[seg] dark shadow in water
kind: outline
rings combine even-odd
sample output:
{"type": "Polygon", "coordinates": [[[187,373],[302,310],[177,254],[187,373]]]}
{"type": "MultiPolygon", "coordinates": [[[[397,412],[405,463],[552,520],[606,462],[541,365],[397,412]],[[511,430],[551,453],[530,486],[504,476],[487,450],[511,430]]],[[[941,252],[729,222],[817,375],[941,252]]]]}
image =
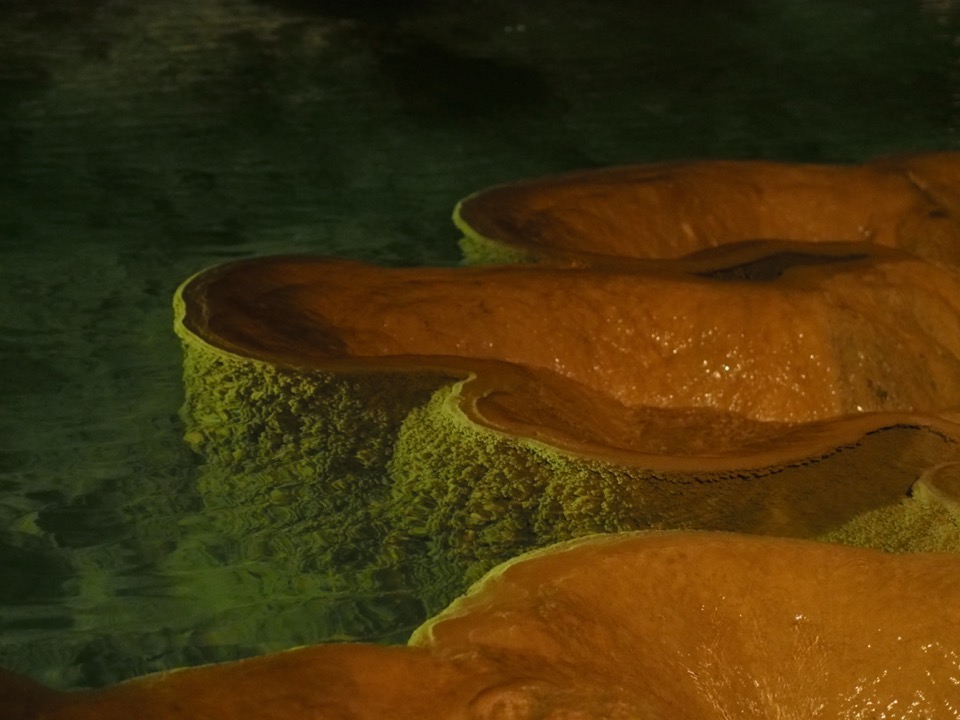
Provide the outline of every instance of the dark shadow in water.
{"type": "Polygon", "coordinates": [[[0,541],[0,565],[3,569],[3,582],[0,586],[0,605],[24,605],[34,603],[47,603],[60,600],[66,595],[62,584],[73,575],[70,566],[59,554],[42,547],[31,548],[14,545],[0,541]]]}
{"type": "Polygon", "coordinates": [[[260,4],[288,11],[314,15],[334,20],[353,20],[380,25],[388,25],[422,10],[431,3],[424,0],[259,0],[260,4]]]}
{"type": "Polygon", "coordinates": [[[539,114],[556,107],[559,102],[540,73],[531,67],[501,59],[467,56],[432,41],[411,39],[396,41],[382,48],[378,58],[382,75],[388,80],[408,113],[443,121],[512,116],[518,113],[539,114]]]}

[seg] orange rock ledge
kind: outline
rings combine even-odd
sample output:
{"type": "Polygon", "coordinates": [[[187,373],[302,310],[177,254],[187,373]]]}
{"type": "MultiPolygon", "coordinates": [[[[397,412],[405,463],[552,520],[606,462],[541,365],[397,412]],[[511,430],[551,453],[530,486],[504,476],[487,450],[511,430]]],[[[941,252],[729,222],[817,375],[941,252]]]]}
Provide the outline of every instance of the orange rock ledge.
{"type": "Polygon", "coordinates": [[[473,194],[458,204],[453,220],[465,234],[465,250],[470,257],[508,256],[596,264],[628,258],[678,258],[709,248],[755,239],[797,240],[805,243],[862,242],[897,248],[931,261],[960,264],[958,213],[960,206],[960,153],[943,152],[884,158],[860,165],[789,164],[766,161],[673,162],[584,171],[500,186],[473,194]]]}
{"type": "Polygon", "coordinates": [[[374,719],[559,718],[622,720],[681,718],[713,719],[767,717],[836,719],[871,716],[952,718],[960,714],[960,555],[893,555],[814,542],[710,533],[667,532],[593,536],[532,553],[500,566],[438,616],[416,630],[407,648],[344,644],[320,645],[238,662],[152,675],[99,691],[59,694],[7,673],[0,676],[4,716],[10,720],[170,720],[187,717],[214,720],[374,719]]]}
{"type": "Polygon", "coordinates": [[[782,256],[788,246],[792,265],[775,278],[753,281],[715,277],[731,268],[726,253],[716,253],[709,262],[667,262],[602,270],[531,265],[444,269],[387,269],[352,262],[305,257],[258,258],[212,268],[183,287],[181,334],[230,354],[306,371],[432,371],[454,377],[477,378],[463,385],[460,406],[470,419],[497,430],[547,439],[576,451],[701,456],[750,453],[745,448],[802,424],[870,412],[933,413],[960,407],[960,270],[874,247],[839,243],[813,252],[800,244],[764,243],[762,258],[782,256]]]}
{"type": "Polygon", "coordinates": [[[960,184],[960,154],[912,156],[852,167],[800,166],[758,162],[687,163],[601,170],[494,188],[466,199],[457,207],[456,220],[472,241],[535,251],[542,264],[464,269],[387,269],[316,258],[258,258],[210,269],[187,282],[178,293],[178,330],[187,342],[284,367],[333,371],[420,370],[476,380],[466,385],[460,408],[475,422],[581,452],[683,456],[740,455],[800,424],[870,412],[938,412],[960,406],[960,231],[955,214],[960,184]]]}

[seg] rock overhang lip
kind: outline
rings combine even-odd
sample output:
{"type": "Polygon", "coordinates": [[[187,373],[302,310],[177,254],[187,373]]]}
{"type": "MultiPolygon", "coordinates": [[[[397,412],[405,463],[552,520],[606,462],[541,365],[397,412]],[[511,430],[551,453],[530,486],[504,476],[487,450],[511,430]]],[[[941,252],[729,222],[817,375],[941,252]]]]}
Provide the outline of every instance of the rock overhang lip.
{"type": "MultiPolygon", "coordinates": [[[[350,261],[328,261],[313,256],[284,256],[236,261],[198,273],[180,285],[175,298],[178,331],[186,340],[200,340],[207,347],[226,354],[297,368],[352,374],[416,371],[437,373],[456,385],[451,402],[459,412],[496,433],[522,437],[549,450],[565,452],[600,461],[679,472],[736,470],[802,461],[812,456],[829,454],[840,446],[851,444],[872,431],[896,425],[922,426],[951,437],[960,434],[954,422],[939,413],[895,412],[864,413],[769,428],[760,438],[724,452],[654,453],[579,438],[551,424],[525,422],[523,418],[491,417],[489,398],[514,388],[528,387],[533,380],[529,368],[517,367],[508,362],[486,358],[410,354],[379,357],[323,357],[301,358],[293,362],[274,352],[256,350],[208,336],[198,326],[211,320],[210,310],[196,289],[241,267],[255,268],[265,263],[291,263],[302,267],[330,262],[336,267],[364,267],[350,261]]],[[[905,256],[896,250],[877,249],[879,262],[898,261],[905,256]]],[[[851,255],[848,243],[823,248],[841,258],[851,255]]],[[[642,267],[641,273],[664,264],[660,261],[641,261],[630,272],[642,267]]],[[[551,272],[596,272],[596,268],[564,270],[555,267],[551,272]]],[[[865,262],[859,250],[851,262],[855,265],[865,262]]],[[[522,267],[510,269],[522,276],[522,267]]],[[[459,273],[457,269],[442,269],[447,273],[459,273]]],[[[703,257],[693,263],[702,268],[703,257]]],[[[542,270],[544,266],[523,266],[542,270]]],[[[689,266],[680,274],[689,275],[689,266]]],[[[549,385],[541,373],[539,380],[549,385]]]]}
{"type": "MultiPolygon", "coordinates": [[[[796,165],[766,161],[690,161],[589,170],[501,185],[469,195],[454,207],[454,223],[468,238],[505,249],[510,260],[534,260],[494,272],[608,273],[665,278],[703,288],[729,282],[732,292],[764,295],[764,285],[801,294],[824,277],[888,263],[928,262],[930,273],[949,273],[957,262],[960,245],[952,210],[957,198],[953,187],[960,179],[960,153],[931,153],[882,159],[861,165],[796,165]],[[628,246],[642,236],[633,222],[638,220],[663,246],[660,255],[628,246]],[[761,231],[786,227],[783,220],[800,224],[767,240],[761,231]],[[693,231],[687,220],[691,207],[700,211],[701,227],[693,231]],[[612,249],[594,246],[596,232],[613,239],[612,249]],[[663,205],[663,197],[676,200],[674,208],[663,205]],[[744,232],[738,213],[746,215],[744,232]],[[840,228],[835,238],[825,230],[840,228]]],[[[466,416],[492,430],[580,455],[649,467],[746,467],[826,453],[869,432],[893,425],[923,426],[950,437],[958,435],[948,405],[900,406],[882,411],[837,412],[811,421],[767,426],[762,434],[725,451],[643,452],[606,437],[585,438],[558,425],[523,422],[493,401],[504,396],[504,383],[521,389],[531,384],[530,368],[508,359],[416,350],[350,355],[335,331],[301,323],[297,328],[311,336],[324,351],[291,359],[280,348],[254,348],[222,338],[201,337],[211,349],[281,365],[353,374],[412,371],[434,372],[455,382],[454,405],[466,416]]],[[[203,271],[181,285],[176,297],[178,332],[187,339],[211,319],[201,294],[183,297],[211,277],[250,263],[279,261],[254,258],[203,271]]],[[[557,386],[557,378],[542,368],[535,382],[557,386]]],[[[476,273],[484,270],[425,269],[423,273],[451,272],[476,273]]],[[[319,261],[314,258],[286,258],[306,266],[319,261]]],[[[280,324],[297,321],[288,316],[275,321],[280,324]]],[[[303,278],[289,281],[287,291],[303,278]]]]}

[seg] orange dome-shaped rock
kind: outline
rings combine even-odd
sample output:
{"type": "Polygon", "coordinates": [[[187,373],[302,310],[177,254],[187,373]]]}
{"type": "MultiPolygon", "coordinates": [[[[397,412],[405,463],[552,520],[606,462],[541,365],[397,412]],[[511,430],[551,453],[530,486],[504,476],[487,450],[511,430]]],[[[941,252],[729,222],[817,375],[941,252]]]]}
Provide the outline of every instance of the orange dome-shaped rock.
{"type": "Polygon", "coordinates": [[[882,707],[897,717],[954,718],[960,710],[960,557],[953,555],[894,555],[802,541],[711,533],[638,533],[587,538],[531,553],[495,569],[460,600],[415,632],[408,648],[337,644],[300,649],[240,662],[150,676],[92,693],[54,694],[13,676],[0,675],[0,692],[8,720],[172,720],[176,718],[283,720],[351,718],[434,719],[575,717],[585,720],[778,718],[866,718],[882,707]]]}

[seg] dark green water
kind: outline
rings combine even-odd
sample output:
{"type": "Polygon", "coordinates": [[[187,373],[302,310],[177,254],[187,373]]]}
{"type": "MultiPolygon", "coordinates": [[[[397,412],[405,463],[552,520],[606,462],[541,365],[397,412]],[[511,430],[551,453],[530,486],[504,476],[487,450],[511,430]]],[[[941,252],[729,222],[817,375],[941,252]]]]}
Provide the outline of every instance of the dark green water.
{"type": "Polygon", "coordinates": [[[198,462],[182,441],[180,351],[171,329],[170,299],[180,280],[204,267],[233,257],[309,251],[391,264],[452,264],[459,259],[449,211],[467,193],[496,182],[576,168],[677,158],[766,158],[813,161],[854,161],[892,152],[957,148],[960,119],[960,17],[945,1],[831,0],[628,2],[477,0],[456,3],[200,0],[139,3],[128,0],[6,0],[0,17],[0,664],[61,687],[102,684],[144,672],[336,638],[401,640],[424,612],[400,587],[367,599],[317,576],[284,575],[270,560],[234,551],[195,489],[198,462]]]}

